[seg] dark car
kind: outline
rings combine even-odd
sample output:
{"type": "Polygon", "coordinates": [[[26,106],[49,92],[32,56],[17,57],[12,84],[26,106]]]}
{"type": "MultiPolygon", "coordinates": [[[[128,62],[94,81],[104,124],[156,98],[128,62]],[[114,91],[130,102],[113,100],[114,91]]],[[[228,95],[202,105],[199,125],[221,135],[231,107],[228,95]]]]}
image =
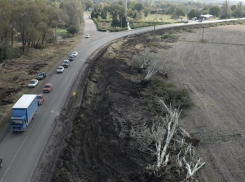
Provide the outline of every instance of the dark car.
{"type": "Polygon", "coordinates": [[[43,94],[38,94],[37,97],[38,101],[38,105],[42,105],[43,101],[44,101],[45,95],[43,94]]]}
{"type": "Polygon", "coordinates": [[[46,77],[46,73],[44,72],[40,72],[37,77],[36,79],[41,80],[42,80],[46,77]]]}
{"type": "Polygon", "coordinates": [[[0,157],[0,168],[2,168],[3,164],[2,166],[3,160],[3,159],[4,158],[0,157]]]}
{"type": "Polygon", "coordinates": [[[63,64],[61,65],[65,68],[68,68],[70,65],[70,61],[68,60],[64,60],[63,64]]]}
{"type": "Polygon", "coordinates": [[[72,55],[71,54],[68,58],[69,61],[73,61],[74,60],[74,56],[72,55]]]}

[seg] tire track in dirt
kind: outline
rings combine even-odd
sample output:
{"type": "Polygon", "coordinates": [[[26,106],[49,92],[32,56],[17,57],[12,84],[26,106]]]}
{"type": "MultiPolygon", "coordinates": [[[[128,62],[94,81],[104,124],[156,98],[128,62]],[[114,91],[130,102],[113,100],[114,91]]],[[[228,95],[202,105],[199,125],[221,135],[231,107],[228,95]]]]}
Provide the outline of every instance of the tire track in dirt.
{"type": "MultiPolygon", "coordinates": [[[[179,42],[175,44],[173,50],[168,54],[172,54],[173,60],[173,65],[168,65],[172,78],[181,85],[189,88],[192,93],[192,97],[195,103],[195,105],[189,113],[188,117],[184,119],[184,127],[192,134],[201,139],[200,145],[197,150],[207,163],[201,171],[199,178],[200,181],[243,181],[245,178],[245,168],[244,152],[245,148],[244,139],[245,134],[244,129],[245,128],[244,121],[245,115],[244,111],[245,85],[243,81],[245,78],[244,73],[245,68],[244,63],[240,60],[245,57],[242,46],[230,45],[228,43],[233,41],[233,39],[238,40],[237,32],[223,29],[217,28],[211,28],[205,37],[209,41],[218,42],[218,38],[220,43],[224,42],[227,44],[213,44],[191,43],[179,42]]],[[[199,30],[196,35],[187,34],[186,39],[197,40],[202,30],[199,30]]],[[[240,39],[239,43],[243,42],[240,39]]]]}
{"type": "MultiPolygon", "coordinates": [[[[207,78],[206,74],[207,75],[210,75],[211,80],[216,84],[210,84],[211,88],[213,88],[217,94],[219,92],[221,93],[219,90],[221,90],[223,91],[222,94],[220,94],[220,98],[222,98],[218,100],[226,100],[230,97],[234,97],[233,98],[238,101],[236,102],[232,103],[235,104],[237,104],[237,102],[239,103],[239,101],[232,95],[229,87],[230,85],[229,80],[227,80],[228,82],[228,86],[227,84],[222,77],[224,77],[224,75],[216,74],[220,72],[216,72],[215,70],[214,74],[211,73],[211,74],[206,70],[210,70],[203,67],[206,65],[202,64],[205,62],[200,62],[202,63],[199,71],[202,76],[202,77],[207,78]],[[213,74],[215,76],[212,76],[213,74]]],[[[230,173],[228,172],[232,170],[228,168],[226,171],[224,167],[223,170],[219,172],[221,172],[227,177],[223,178],[229,181],[233,181],[235,180],[228,176],[232,176],[231,174],[227,176],[225,175],[230,173]]],[[[217,116],[221,117],[222,115],[222,108],[221,111],[217,112],[219,111],[215,110],[217,116]]],[[[221,162],[219,162],[219,165],[223,163],[221,162]]],[[[229,122],[228,120],[225,124],[224,122],[225,126],[228,121],[229,122]]],[[[233,165],[228,165],[231,166],[235,166],[233,165]]],[[[210,88],[209,86],[208,90],[210,88]]],[[[218,101],[214,102],[217,103],[217,102],[218,101]]],[[[225,160],[225,159],[226,158],[222,159],[225,160]]],[[[238,106],[233,106],[236,107],[238,106]]],[[[218,158],[217,156],[216,159],[218,158]]],[[[211,58],[210,60],[212,60],[211,58]]],[[[226,121],[225,119],[224,121],[226,121]]],[[[220,132],[222,132],[221,130],[220,132]]],[[[222,148],[221,146],[220,148],[222,148]]],[[[217,152],[219,152],[218,150],[217,152]]]]}
{"type": "MultiPolygon", "coordinates": [[[[243,118],[245,117],[243,113],[236,113],[236,107],[237,108],[244,110],[244,105],[241,103],[244,102],[244,92],[241,90],[244,90],[244,84],[241,84],[241,81],[236,79],[237,78],[230,74],[230,70],[233,69],[233,64],[223,63],[222,60],[224,59],[217,59],[220,63],[219,65],[223,64],[226,66],[221,70],[217,67],[213,66],[214,67],[216,71],[215,72],[220,81],[225,88],[227,92],[229,92],[230,97],[227,97],[226,99],[228,106],[226,106],[226,111],[223,104],[218,106],[223,107],[225,112],[228,113],[235,113],[230,115],[231,119],[236,122],[238,126],[234,127],[234,122],[230,125],[230,130],[234,130],[229,132],[232,133],[239,133],[244,131],[239,128],[244,128],[244,123],[242,123],[243,118]],[[237,129],[239,129],[240,130],[238,132],[237,129]],[[233,127],[236,129],[231,128],[233,127]]],[[[240,164],[241,159],[236,157],[236,155],[232,147],[230,145],[227,150],[231,155],[228,157],[223,158],[224,164],[229,169],[224,172],[223,170],[224,177],[226,173],[230,173],[229,177],[230,176],[235,176],[236,178],[232,178],[226,177],[226,180],[233,181],[240,176],[241,176],[240,179],[244,179],[244,173],[242,176],[243,169],[242,164],[240,164]],[[234,171],[236,171],[237,175],[234,175],[234,171]],[[233,159],[235,160],[230,160],[233,159]]],[[[230,56],[225,60],[231,60],[233,59],[237,57],[231,53],[233,53],[234,52],[230,50],[235,46],[226,46],[221,48],[230,56]]],[[[219,51],[213,51],[214,55],[216,52],[216,57],[220,57],[217,53],[219,51]]],[[[211,60],[211,64],[214,65],[213,63],[213,59],[209,59],[211,60]]],[[[229,124],[229,120],[225,120],[228,121],[224,124],[229,124]]],[[[219,152],[218,150],[217,153],[219,152]]]]}

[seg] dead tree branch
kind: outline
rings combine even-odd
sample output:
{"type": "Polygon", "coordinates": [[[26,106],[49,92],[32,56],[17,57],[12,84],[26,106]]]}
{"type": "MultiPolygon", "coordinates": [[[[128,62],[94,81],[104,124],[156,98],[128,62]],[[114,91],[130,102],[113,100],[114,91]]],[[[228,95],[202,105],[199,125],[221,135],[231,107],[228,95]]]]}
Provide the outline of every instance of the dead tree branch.
{"type": "Polygon", "coordinates": [[[168,151],[172,147],[176,148],[180,151],[176,156],[176,161],[177,167],[187,169],[185,181],[192,180],[196,180],[194,175],[206,162],[201,162],[201,158],[198,158],[196,152],[195,147],[192,146],[192,144],[187,142],[190,136],[184,129],[178,126],[180,114],[180,111],[171,107],[167,107],[163,100],[158,99],[161,105],[167,112],[166,117],[161,117],[155,118],[150,128],[145,122],[143,125],[139,126],[132,127],[130,133],[131,137],[135,138],[139,145],[139,150],[149,153],[154,156],[156,156],[156,160],[155,164],[147,166],[146,169],[150,171],[153,171],[155,175],[162,175],[160,170],[168,164],[170,158],[170,154],[168,151]]]}
{"type": "Polygon", "coordinates": [[[172,109],[167,107],[164,102],[159,100],[161,104],[165,107],[168,112],[167,116],[165,118],[161,117],[161,119],[157,121],[153,122],[151,128],[148,128],[146,125],[135,128],[132,128],[131,132],[131,136],[137,139],[142,151],[150,151],[152,155],[156,155],[157,157],[156,165],[150,166],[156,171],[158,171],[161,167],[166,165],[169,159],[169,154],[167,154],[167,150],[170,143],[174,135],[177,126],[180,113],[177,109],[172,109]],[[152,147],[152,143],[154,144],[154,148],[152,147]]]}

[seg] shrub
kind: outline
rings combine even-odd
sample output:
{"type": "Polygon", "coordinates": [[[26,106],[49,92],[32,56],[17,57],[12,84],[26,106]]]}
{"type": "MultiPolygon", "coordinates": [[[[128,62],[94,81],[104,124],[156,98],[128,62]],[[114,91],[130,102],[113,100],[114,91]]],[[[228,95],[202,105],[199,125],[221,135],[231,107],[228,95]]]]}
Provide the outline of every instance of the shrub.
{"type": "MultiPolygon", "coordinates": [[[[169,105],[170,103],[173,107],[182,109],[186,109],[190,107],[191,105],[191,101],[188,90],[186,89],[177,89],[177,88],[174,83],[171,82],[159,75],[155,75],[150,78],[149,83],[147,89],[153,94],[151,95],[156,95],[156,96],[161,98],[169,105]]],[[[153,102],[151,102],[148,104],[155,105],[155,103],[153,102]]]]}
{"type": "Polygon", "coordinates": [[[170,42],[170,43],[178,41],[179,37],[178,35],[172,34],[165,34],[160,38],[165,39],[165,42],[170,42]]]}
{"type": "Polygon", "coordinates": [[[187,29],[186,32],[195,33],[197,33],[193,30],[195,29],[187,29]]]}
{"type": "Polygon", "coordinates": [[[72,36],[75,36],[73,35],[79,33],[78,32],[78,28],[75,26],[69,26],[71,27],[67,28],[67,32],[71,34],[72,34],[72,36]]]}

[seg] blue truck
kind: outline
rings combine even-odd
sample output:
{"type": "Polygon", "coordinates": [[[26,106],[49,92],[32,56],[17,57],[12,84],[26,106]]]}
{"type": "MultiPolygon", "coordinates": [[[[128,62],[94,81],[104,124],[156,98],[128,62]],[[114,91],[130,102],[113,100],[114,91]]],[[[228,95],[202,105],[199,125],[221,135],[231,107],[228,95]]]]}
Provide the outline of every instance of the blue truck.
{"type": "Polygon", "coordinates": [[[14,131],[26,131],[26,129],[28,125],[34,117],[35,115],[35,113],[38,107],[38,103],[37,96],[36,94],[24,94],[15,104],[12,108],[12,116],[10,122],[11,130],[14,131]]]}

